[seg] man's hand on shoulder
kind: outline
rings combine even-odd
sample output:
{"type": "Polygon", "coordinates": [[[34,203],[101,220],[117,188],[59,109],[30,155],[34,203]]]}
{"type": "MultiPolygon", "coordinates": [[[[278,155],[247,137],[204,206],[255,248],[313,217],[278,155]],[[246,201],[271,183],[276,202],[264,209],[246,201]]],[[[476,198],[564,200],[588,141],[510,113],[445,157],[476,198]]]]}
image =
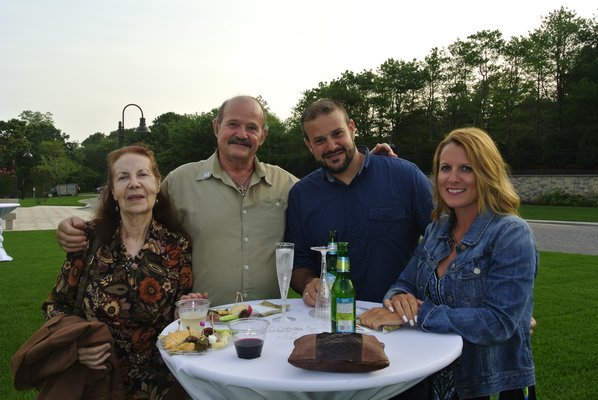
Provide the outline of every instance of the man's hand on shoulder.
{"type": "Polygon", "coordinates": [[[398,157],[398,155],[394,152],[392,146],[387,143],[379,143],[372,149],[371,153],[377,155],[387,156],[392,157],[398,157]]]}
{"type": "Polygon", "coordinates": [[[70,217],[63,220],[59,223],[56,234],[58,243],[63,250],[70,253],[80,251],[86,247],[88,243],[85,233],[85,221],[78,217],[70,217]]]}

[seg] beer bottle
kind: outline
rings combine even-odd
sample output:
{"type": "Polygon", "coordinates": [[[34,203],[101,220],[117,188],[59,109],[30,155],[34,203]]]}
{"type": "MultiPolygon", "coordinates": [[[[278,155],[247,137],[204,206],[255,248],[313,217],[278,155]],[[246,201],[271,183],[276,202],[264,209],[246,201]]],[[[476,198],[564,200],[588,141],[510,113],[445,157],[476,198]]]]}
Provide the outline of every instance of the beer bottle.
{"type": "Polygon", "coordinates": [[[331,291],[331,333],[338,333],[355,332],[356,316],[355,304],[356,300],[355,291],[350,276],[350,266],[348,254],[348,242],[338,242],[338,254],[336,267],[337,275],[331,291]]]}
{"type": "Polygon", "coordinates": [[[329,235],[327,248],[326,259],[327,268],[328,276],[327,275],[329,285],[333,285],[336,275],[337,250],[336,230],[329,230],[329,235]]]}

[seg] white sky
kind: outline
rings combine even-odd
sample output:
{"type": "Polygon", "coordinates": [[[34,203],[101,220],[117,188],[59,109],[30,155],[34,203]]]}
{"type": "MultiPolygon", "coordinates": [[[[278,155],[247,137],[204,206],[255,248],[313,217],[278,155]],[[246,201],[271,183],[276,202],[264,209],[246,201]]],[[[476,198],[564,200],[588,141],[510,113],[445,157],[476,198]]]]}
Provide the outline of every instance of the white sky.
{"type": "MultiPolygon", "coordinates": [[[[107,133],[116,130],[124,105],[135,102],[142,108],[148,124],[159,115],[172,111],[180,114],[208,112],[226,99],[238,94],[261,95],[280,118],[287,118],[304,91],[339,77],[345,71],[374,70],[390,57],[399,60],[422,60],[434,46],[441,48],[478,31],[498,29],[506,39],[527,34],[540,26],[543,18],[563,5],[585,18],[592,18],[598,9],[587,0],[512,0],[484,1],[316,0],[51,0],[0,0],[0,121],[15,118],[24,110],[52,113],[56,127],[80,142],[95,132],[107,133]]],[[[136,128],[140,115],[138,108],[128,107],[125,113],[125,128],[136,128]]]]}

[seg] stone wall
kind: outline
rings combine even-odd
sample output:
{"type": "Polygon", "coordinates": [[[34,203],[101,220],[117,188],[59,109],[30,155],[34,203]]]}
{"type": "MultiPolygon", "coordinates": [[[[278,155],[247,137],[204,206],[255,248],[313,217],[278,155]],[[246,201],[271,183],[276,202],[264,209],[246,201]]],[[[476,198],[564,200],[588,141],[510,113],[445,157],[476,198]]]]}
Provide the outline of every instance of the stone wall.
{"type": "Polygon", "coordinates": [[[521,198],[522,202],[529,202],[539,195],[545,193],[550,193],[558,191],[570,194],[581,195],[585,197],[594,198],[598,198],[598,175],[554,175],[550,176],[546,175],[516,175],[510,178],[517,192],[521,198]]]}

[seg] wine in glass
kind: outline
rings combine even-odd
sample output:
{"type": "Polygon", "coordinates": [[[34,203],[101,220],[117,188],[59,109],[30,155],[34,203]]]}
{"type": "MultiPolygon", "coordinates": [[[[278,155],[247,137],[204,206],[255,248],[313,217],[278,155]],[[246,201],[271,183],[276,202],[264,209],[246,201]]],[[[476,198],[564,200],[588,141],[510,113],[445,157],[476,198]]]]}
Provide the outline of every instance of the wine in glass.
{"type": "Polygon", "coordinates": [[[274,318],[273,321],[285,323],[296,320],[294,318],[286,316],[287,298],[293,267],[294,249],[294,243],[284,242],[280,242],[276,244],[275,250],[277,275],[282,302],[281,316],[274,318]]]}
{"type": "Polygon", "coordinates": [[[315,315],[318,319],[325,321],[327,327],[331,318],[330,309],[330,286],[327,272],[326,255],[328,250],[328,246],[315,246],[310,248],[315,251],[319,251],[321,254],[321,264],[320,285],[316,296],[315,315]]]}

